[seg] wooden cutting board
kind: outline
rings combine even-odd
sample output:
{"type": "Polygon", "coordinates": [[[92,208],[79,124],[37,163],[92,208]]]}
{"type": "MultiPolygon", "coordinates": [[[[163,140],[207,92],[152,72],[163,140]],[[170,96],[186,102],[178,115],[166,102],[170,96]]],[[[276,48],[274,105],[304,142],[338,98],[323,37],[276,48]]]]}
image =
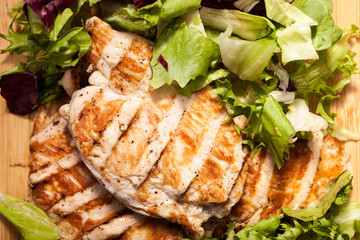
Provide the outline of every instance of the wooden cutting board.
{"type": "MultiPolygon", "coordinates": [[[[9,114],[4,101],[1,97],[0,102],[0,192],[6,194],[25,200],[28,196],[28,190],[27,181],[28,173],[29,149],[28,145],[29,139],[32,129],[32,123],[35,113],[22,117],[11,114],[9,114]]],[[[352,77],[352,82],[343,92],[343,97],[334,103],[333,110],[338,113],[337,121],[339,125],[356,132],[360,133],[360,128],[359,124],[360,118],[360,76],[358,75],[352,77]]],[[[360,26],[360,0],[334,0],[334,17],[337,24],[341,27],[350,28],[352,23],[360,26]]],[[[347,142],[345,151],[351,155],[354,177],[354,189],[352,193],[352,199],[360,201],[360,142],[347,142]]],[[[0,240],[6,240],[21,239],[20,235],[9,222],[0,215],[0,240]]],[[[6,34],[12,19],[7,13],[7,4],[11,5],[21,0],[2,0],[0,4],[0,13],[1,19],[0,32],[6,34]]],[[[22,58],[5,54],[0,55],[0,73],[15,66],[22,58]]],[[[356,62],[360,63],[360,39],[353,39],[351,42],[352,50],[357,53],[356,62]]],[[[4,49],[8,46],[8,42],[0,38],[0,49],[4,49]]]]}

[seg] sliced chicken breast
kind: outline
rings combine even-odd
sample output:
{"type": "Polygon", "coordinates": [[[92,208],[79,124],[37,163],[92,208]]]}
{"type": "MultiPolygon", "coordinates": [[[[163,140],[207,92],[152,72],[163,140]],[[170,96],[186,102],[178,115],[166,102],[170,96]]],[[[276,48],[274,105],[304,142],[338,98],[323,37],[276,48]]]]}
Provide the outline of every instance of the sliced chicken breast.
{"type": "MultiPolygon", "coordinates": [[[[202,223],[212,216],[216,215],[214,209],[223,209],[222,213],[227,213],[235,202],[228,198],[234,188],[242,190],[242,181],[238,181],[244,158],[241,146],[241,137],[237,134],[233,125],[223,121],[228,118],[226,110],[223,106],[219,105],[220,99],[217,95],[209,93],[212,88],[208,87],[189,97],[179,95],[171,87],[165,87],[155,90],[149,88],[151,48],[152,44],[136,36],[116,32],[105,23],[95,17],[86,22],[93,39],[93,46],[89,56],[90,61],[99,71],[93,73],[89,81],[91,85],[74,93],[70,104],[62,108],[62,112],[69,120],[69,128],[84,161],[92,172],[104,185],[111,192],[127,206],[139,213],[162,217],[185,226],[192,235],[198,238],[203,235],[202,223]],[[111,62],[106,56],[112,52],[117,53],[110,56],[111,62]],[[127,72],[126,77],[118,72],[127,72]],[[141,62],[140,67],[135,66],[141,62]],[[113,36],[108,38],[103,35],[113,36]]],[[[232,193],[238,196],[242,194],[232,193]]]]}
{"type": "MultiPolygon", "coordinates": [[[[119,238],[129,229],[135,225],[140,228],[149,218],[132,212],[126,209],[124,205],[105,189],[93,176],[81,160],[77,150],[72,142],[71,136],[68,130],[68,123],[58,112],[60,106],[66,102],[66,99],[60,99],[47,104],[40,109],[35,120],[33,135],[30,140],[31,156],[31,166],[33,166],[29,178],[29,182],[33,199],[38,206],[43,209],[56,224],[59,232],[60,238],[69,240],[72,239],[108,239],[119,238]],[[46,163],[39,157],[40,153],[47,159],[46,163]]],[[[160,223],[165,225],[162,234],[172,234],[177,231],[181,234],[180,227],[172,226],[171,230],[165,230],[166,223],[160,223]]],[[[178,238],[183,237],[179,233],[178,238]]]]}

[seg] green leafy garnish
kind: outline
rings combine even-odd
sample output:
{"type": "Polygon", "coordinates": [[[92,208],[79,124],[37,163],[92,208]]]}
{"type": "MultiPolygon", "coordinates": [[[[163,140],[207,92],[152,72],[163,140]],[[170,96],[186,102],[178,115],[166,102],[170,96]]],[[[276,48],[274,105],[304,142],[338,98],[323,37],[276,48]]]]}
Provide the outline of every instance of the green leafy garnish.
{"type": "Polygon", "coordinates": [[[11,222],[15,225],[20,232],[22,236],[25,240],[58,240],[58,235],[55,224],[53,223],[43,211],[33,205],[15,198],[8,196],[4,194],[0,193],[0,213],[11,222]]]}

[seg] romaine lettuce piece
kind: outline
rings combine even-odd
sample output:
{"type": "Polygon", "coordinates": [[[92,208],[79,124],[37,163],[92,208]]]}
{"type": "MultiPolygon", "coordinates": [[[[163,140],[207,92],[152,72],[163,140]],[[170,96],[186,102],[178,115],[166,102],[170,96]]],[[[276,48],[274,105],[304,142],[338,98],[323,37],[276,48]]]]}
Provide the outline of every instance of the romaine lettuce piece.
{"type": "Polygon", "coordinates": [[[42,210],[28,203],[1,193],[0,194],[0,213],[17,227],[21,234],[25,240],[58,240],[58,234],[55,225],[42,210]]]}
{"type": "Polygon", "coordinates": [[[200,15],[203,22],[205,26],[209,26],[224,31],[230,26],[232,27],[233,31],[232,33],[238,36],[243,39],[248,40],[254,40],[265,37],[271,33],[275,28],[275,27],[267,18],[246,13],[237,10],[215,9],[204,7],[200,9],[200,15]]]}
{"type": "Polygon", "coordinates": [[[270,62],[270,60],[274,53],[276,48],[274,45],[276,45],[275,40],[273,39],[266,38],[255,41],[250,41],[239,39],[231,38],[231,26],[225,31],[227,32],[221,34],[219,38],[219,43],[222,60],[225,66],[232,72],[238,75],[240,79],[245,80],[257,80],[263,72],[266,67],[270,62]]]}
{"type": "Polygon", "coordinates": [[[315,49],[312,43],[311,34],[311,26],[317,25],[317,22],[312,19],[305,14],[299,9],[283,0],[265,0],[266,10],[267,15],[269,19],[273,20],[281,24],[286,27],[283,31],[277,31],[277,41],[281,49],[282,62],[284,65],[290,62],[296,60],[311,59],[317,59],[319,58],[315,49]]]}

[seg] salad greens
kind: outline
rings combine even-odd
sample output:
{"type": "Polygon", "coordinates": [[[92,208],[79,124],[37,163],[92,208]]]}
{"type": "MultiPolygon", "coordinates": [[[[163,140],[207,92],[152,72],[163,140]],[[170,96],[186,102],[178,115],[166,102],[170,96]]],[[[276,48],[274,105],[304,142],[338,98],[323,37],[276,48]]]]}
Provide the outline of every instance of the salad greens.
{"type": "Polygon", "coordinates": [[[4,194],[0,193],[0,213],[16,226],[25,240],[58,240],[58,233],[56,229],[56,226],[44,212],[40,209],[31,204],[12,197],[8,196],[4,194]]]}

